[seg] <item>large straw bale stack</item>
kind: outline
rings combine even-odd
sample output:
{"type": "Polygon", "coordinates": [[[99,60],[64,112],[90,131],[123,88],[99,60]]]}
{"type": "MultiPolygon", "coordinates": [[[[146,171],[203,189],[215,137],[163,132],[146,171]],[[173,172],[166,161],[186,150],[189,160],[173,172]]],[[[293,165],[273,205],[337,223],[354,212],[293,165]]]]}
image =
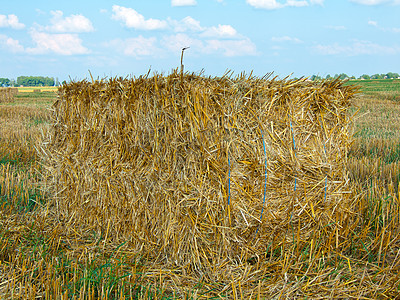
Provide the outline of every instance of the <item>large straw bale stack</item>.
{"type": "Polygon", "coordinates": [[[346,238],[342,230],[351,218],[349,188],[345,166],[349,138],[347,109],[356,90],[339,80],[314,82],[266,77],[262,78],[242,75],[212,78],[174,71],[168,76],[158,74],[132,79],[116,79],[73,82],[63,85],[59,91],[59,99],[54,105],[54,121],[50,138],[42,147],[50,187],[54,195],[52,205],[58,210],[59,218],[73,227],[83,225],[97,229],[108,239],[129,241],[131,247],[158,265],[179,268],[188,274],[194,271],[214,280],[233,275],[224,271],[227,266],[256,261],[270,251],[289,245],[312,241],[324,251],[330,251],[346,238]]]}
{"type": "Polygon", "coordinates": [[[14,97],[18,92],[18,88],[8,87],[3,87],[1,88],[0,89],[0,103],[12,102],[14,101],[14,97]]]}

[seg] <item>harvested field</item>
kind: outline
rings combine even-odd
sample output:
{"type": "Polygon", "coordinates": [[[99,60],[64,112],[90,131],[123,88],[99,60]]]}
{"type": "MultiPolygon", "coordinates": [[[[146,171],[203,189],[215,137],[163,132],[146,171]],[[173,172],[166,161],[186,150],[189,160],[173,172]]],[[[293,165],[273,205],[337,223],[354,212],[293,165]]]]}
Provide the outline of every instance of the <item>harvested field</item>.
{"type": "MultiPolygon", "coordinates": [[[[377,180],[387,173],[376,173],[368,187],[358,175],[355,160],[362,159],[360,136],[351,137],[354,127],[356,132],[379,121],[366,124],[359,113],[353,120],[351,116],[364,100],[354,97],[356,89],[340,81],[309,82],[244,76],[211,78],[190,74],[173,73],[167,76],[157,75],[132,80],[116,79],[88,82],[72,82],[62,88],[58,99],[44,122],[32,122],[32,117],[10,117],[10,122],[24,119],[25,128],[32,128],[30,140],[37,140],[42,132],[48,132],[42,142],[34,142],[41,155],[25,153],[32,160],[5,161],[0,175],[6,184],[1,187],[2,206],[1,233],[0,295],[6,299],[47,298],[111,299],[250,298],[395,298],[399,292],[399,197],[389,179],[383,187],[377,180]]],[[[30,148],[30,144],[20,144],[18,149],[30,148]]],[[[34,120],[42,118],[31,111],[34,120]]],[[[364,142],[374,144],[373,138],[364,142]]]]}
{"type": "Polygon", "coordinates": [[[18,89],[17,88],[7,87],[1,87],[0,90],[0,103],[11,102],[15,101],[14,100],[14,96],[18,93],[18,89]]]}

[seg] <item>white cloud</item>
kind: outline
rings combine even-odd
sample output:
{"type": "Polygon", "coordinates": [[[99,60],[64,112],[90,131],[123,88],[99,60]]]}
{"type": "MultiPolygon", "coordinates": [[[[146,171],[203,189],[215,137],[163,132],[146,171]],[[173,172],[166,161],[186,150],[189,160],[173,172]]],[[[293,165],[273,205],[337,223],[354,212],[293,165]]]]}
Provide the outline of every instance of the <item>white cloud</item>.
{"type": "Polygon", "coordinates": [[[375,21],[370,20],[369,22],[368,20],[368,24],[372,26],[377,27],[378,25],[379,24],[375,21]]]}
{"type": "Polygon", "coordinates": [[[396,5],[400,4],[400,0],[349,0],[355,3],[361,4],[364,5],[371,5],[369,6],[384,4],[391,4],[396,5]]]}
{"type": "Polygon", "coordinates": [[[206,29],[202,34],[202,36],[209,37],[218,37],[222,38],[226,37],[231,38],[236,36],[237,34],[237,32],[232,26],[228,25],[218,25],[217,27],[213,26],[211,27],[206,29]]]}
{"type": "Polygon", "coordinates": [[[284,5],[280,3],[279,3],[275,0],[246,0],[247,3],[252,6],[256,8],[270,9],[270,10],[284,7],[284,5]]]}
{"type": "Polygon", "coordinates": [[[336,25],[332,26],[326,26],[326,28],[335,30],[339,31],[343,30],[347,30],[347,28],[345,26],[341,25],[336,25]]]}
{"type": "Polygon", "coordinates": [[[232,40],[221,40],[215,39],[203,40],[196,38],[191,37],[186,34],[180,33],[175,35],[170,36],[166,36],[162,39],[161,43],[165,48],[174,53],[179,53],[183,47],[190,47],[191,53],[206,54],[218,54],[230,57],[234,56],[255,55],[257,54],[256,46],[251,40],[247,38],[232,40]]]}
{"type": "Polygon", "coordinates": [[[50,21],[52,25],[44,28],[48,31],[61,33],[65,33],[67,32],[71,33],[88,32],[94,31],[93,25],[90,20],[82,15],[72,15],[67,17],[63,17],[63,12],[59,10],[55,11],[50,11],[53,17],[50,21]]]}
{"type": "Polygon", "coordinates": [[[163,29],[167,27],[167,23],[168,22],[156,19],[150,19],[152,18],[146,20],[143,15],[139,14],[136,10],[116,5],[112,6],[113,13],[112,18],[115,20],[122,21],[125,26],[129,28],[132,28],[144,30],[152,30],[163,29]]]}
{"type": "Polygon", "coordinates": [[[33,48],[27,48],[26,51],[31,54],[44,54],[53,52],[54,53],[62,55],[69,55],[86,54],[90,52],[87,48],[82,45],[82,41],[77,34],[51,34],[39,31],[32,29],[30,33],[32,39],[37,46],[33,48]]]}
{"type": "Polygon", "coordinates": [[[201,26],[199,21],[196,20],[189,16],[188,16],[181,20],[182,21],[177,21],[172,19],[168,19],[168,23],[174,28],[174,31],[179,32],[184,32],[189,31],[198,32],[206,30],[201,26]]]}
{"type": "Polygon", "coordinates": [[[181,53],[182,48],[186,47],[190,47],[190,53],[197,55],[209,55],[226,56],[230,57],[235,56],[258,55],[256,46],[249,38],[237,36],[234,38],[228,38],[225,32],[232,34],[232,29],[221,27],[219,34],[225,38],[215,38],[215,32],[212,37],[206,37],[200,33],[193,33],[189,34],[183,33],[179,33],[171,35],[165,35],[160,39],[153,37],[146,37],[140,36],[124,40],[120,39],[115,39],[105,45],[116,49],[125,55],[135,57],[139,59],[146,57],[164,57],[168,53],[177,55],[181,53]]]}
{"type": "Polygon", "coordinates": [[[306,1],[291,0],[287,0],[286,4],[285,5],[285,6],[302,7],[307,6],[310,4],[306,1]]]}
{"type": "Polygon", "coordinates": [[[109,46],[115,47],[116,49],[120,49],[125,55],[129,56],[133,56],[139,58],[146,56],[155,56],[155,53],[161,51],[157,47],[156,42],[157,44],[157,39],[154,37],[146,38],[140,35],[140,36],[123,40],[119,39],[114,40],[109,43],[109,46]]]}
{"type": "Polygon", "coordinates": [[[40,16],[47,15],[45,14],[47,13],[42,10],[38,8],[36,8],[35,11],[38,16],[40,16]]]}
{"type": "Polygon", "coordinates": [[[206,27],[201,26],[200,22],[192,17],[188,16],[179,21],[169,18],[167,20],[147,19],[132,8],[127,8],[115,5],[114,4],[113,9],[114,13],[112,17],[113,19],[123,21],[126,27],[147,30],[172,28],[174,31],[179,33],[190,32],[195,34],[199,34],[204,37],[229,38],[239,37],[238,32],[230,25],[224,24],[220,24],[216,26],[206,27]]]}
{"type": "Polygon", "coordinates": [[[215,26],[203,27],[198,20],[188,16],[179,21],[169,18],[162,20],[147,19],[131,8],[127,8],[113,5],[113,19],[123,21],[127,27],[131,27],[145,29],[156,29],[167,28],[174,31],[177,34],[169,35],[164,35],[160,40],[154,37],[146,38],[142,36],[124,40],[118,39],[111,41],[108,45],[121,50],[123,54],[139,58],[147,56],[164,56],[167,52],[179,54],[184,47],[191,47],[190,53],[205,54],[217,54],[224,56],[256,55],[257,53],[255,44],[249,39],[239,34],[235,28],[227,24],[219,24],[215,26]]]}
{"type": "Polygon", "coordinates": [[[301,43],[304,41],[301,41],[301,40],[297,38],[293,38],[288,36],[284,36],[280,37],[273,37],[270,39],[274,42],[288,42],[301,43]]]}
{"type": "Polygon", "coordinates": [[[392,27],[393,28],[388,28],[379,26],[378,22],[376,21],[370,20],[369,22],[368,20],[368,25],[369,25],[373,26],[384,32],[388,32],[397,33],[395,34],[400,33],[400,28],[392,27]]]}
{"type": "Polygon", "coordinates": [[[211,40],[207,41],[205,48],[206,53],[207,52],[221,53],[225,56],[232,57],[236,56],[240,56],[257,55],[256,44],[252,43],[250,39],[246,38],[247,39],[235,40],[211,40]]]}
{"type": "Polygon", "coordinates": [[[9,14],[8,16],[6,15],[0,15],[0,28],[3,27],[10,27],[14,29],[21,29],[25,28],[25,25],[19,22],[18,18],[17,16],[13,14],[9,14]]]}
{"type": "Polygon", "coordinates": [[[175,7],[176,6],[195,6],[197,4],[196,0],[171,0],[171,5],[175,7]]]}
{"type": "Polygon", "coordinates": [[[181,32],[179,33],[188,32],[197,33],[201,35],[199,36],[205,37],[226,38],[230,38],[239,37],[238,33],[235,28],[230,25],[223,25],[219,24],[218,26],[204,27],[201,26],[200,22],[196,20],[189,16],[181,20],[182,21],[177,21],[172,19],[168,19],[169,25],[173,28],[175,32],[181,32]]]}
{"type": "Polygon", "coordinates": [[[314,47],[315,51],[323,55],[344,55],[348,56],[369,55],[394,55],[400,53],[400,47],[396,46],[385,46],[381,45],[368,41],[364,41],[354,40],[352,44],[348,45],[341,45],[337,43],[329,45],[318,45],[314,47]]]}
{"type": "Polygon", "coordinates": [[[200,52],[204,48],[204,44],[202,40],[190,37],[189,35],[181,33],[179,33],[175,35],[164,36],[161,41],[162,46],[169,50],[171,52],[176,53],[180,53],[181,49],[185,47],[191,47],[191,52],[200,52]]]}
{"type": "Polygon", "coordinates": [[[323,5],[324,0],[312,0],[308,1],[304,0],[285,0],[287,1],[282,3],[275,0],[246,0],[247,3],[252,6],[256,8],[271,10],[276,9],[287,7],[303,7],[311,5],[323,5]]]}
{"type": "Polygon", "coordinates": [[[5,48],[11,52],[15,53],[19,53],[24,51],[24,47],[20,44],[18,40],[13,39],[5,35],[0,34],[0,45],[4,48],[5,48]]]}

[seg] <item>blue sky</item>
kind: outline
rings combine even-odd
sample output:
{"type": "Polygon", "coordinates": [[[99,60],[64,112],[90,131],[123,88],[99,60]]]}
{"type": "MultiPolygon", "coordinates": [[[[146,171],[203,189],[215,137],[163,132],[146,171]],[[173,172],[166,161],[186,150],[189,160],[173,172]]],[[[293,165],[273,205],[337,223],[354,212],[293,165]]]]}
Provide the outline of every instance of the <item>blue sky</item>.
{"type": "Polygon", "coordinates": [[[180,65],[181,48],[190,47],[185,53],[184,60],[185,70],[198,72],[204,69],[205,74],[219,76],[229,69],[236,73],[253,71],[260,76],[272,71],[282,77],[293,73],[296,77],[316,74],[323,76],[344,73],[355,75],[395,72],[400,73],[400,0],[145,0],[98,0],[94,1],[80,0],[56,1],[32,0],[0,1],[0,77],[13,78],[33,75],[57,77],[61,80],[88,78],[90,70],[95,77],[141,75],[149,70],[167,73],[180,65]]]}

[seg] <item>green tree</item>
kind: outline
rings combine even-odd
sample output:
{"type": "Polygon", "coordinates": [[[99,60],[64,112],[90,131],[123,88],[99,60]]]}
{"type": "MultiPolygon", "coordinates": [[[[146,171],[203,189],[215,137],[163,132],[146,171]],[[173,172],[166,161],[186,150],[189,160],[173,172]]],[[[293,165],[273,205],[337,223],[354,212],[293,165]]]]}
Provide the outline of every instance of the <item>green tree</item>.
{"type": "Polygon", "coordinates": [[[397,73],[390,72],[386,74],[387,78],[390,79],[398,78],[399,76],[399,74],[397,73]]]}
{"type": "Polygon", "coordinates": [[[310,78],[310,80],[314,81],[317,80],[321,80],[321,77],[317,75],[312,75],[310,78]]]}
{"type": "Polygon", "coordinates": [[[382,74],[375,74],[371,76],[371,79],[382,79],[384,78],[380,75],[382,74]]]}
{"type": "Polygon", "coordinates": [[[366,74],[363,74],[360,78],[367,80],[371,79],[370,78],[370,76],[366,74]]]}
{"type": "Polygon", "coordinates": [[[21,76],[17,78],[17,83],[18,85],[29,86],[54,86],[54,78],[38,76],[21,76]]]}
{"type": "Polygon", "coordinates": [[[0,86],[10,86],[11,84],[10,80],[7,78],[0,78],[0,86]]]}

